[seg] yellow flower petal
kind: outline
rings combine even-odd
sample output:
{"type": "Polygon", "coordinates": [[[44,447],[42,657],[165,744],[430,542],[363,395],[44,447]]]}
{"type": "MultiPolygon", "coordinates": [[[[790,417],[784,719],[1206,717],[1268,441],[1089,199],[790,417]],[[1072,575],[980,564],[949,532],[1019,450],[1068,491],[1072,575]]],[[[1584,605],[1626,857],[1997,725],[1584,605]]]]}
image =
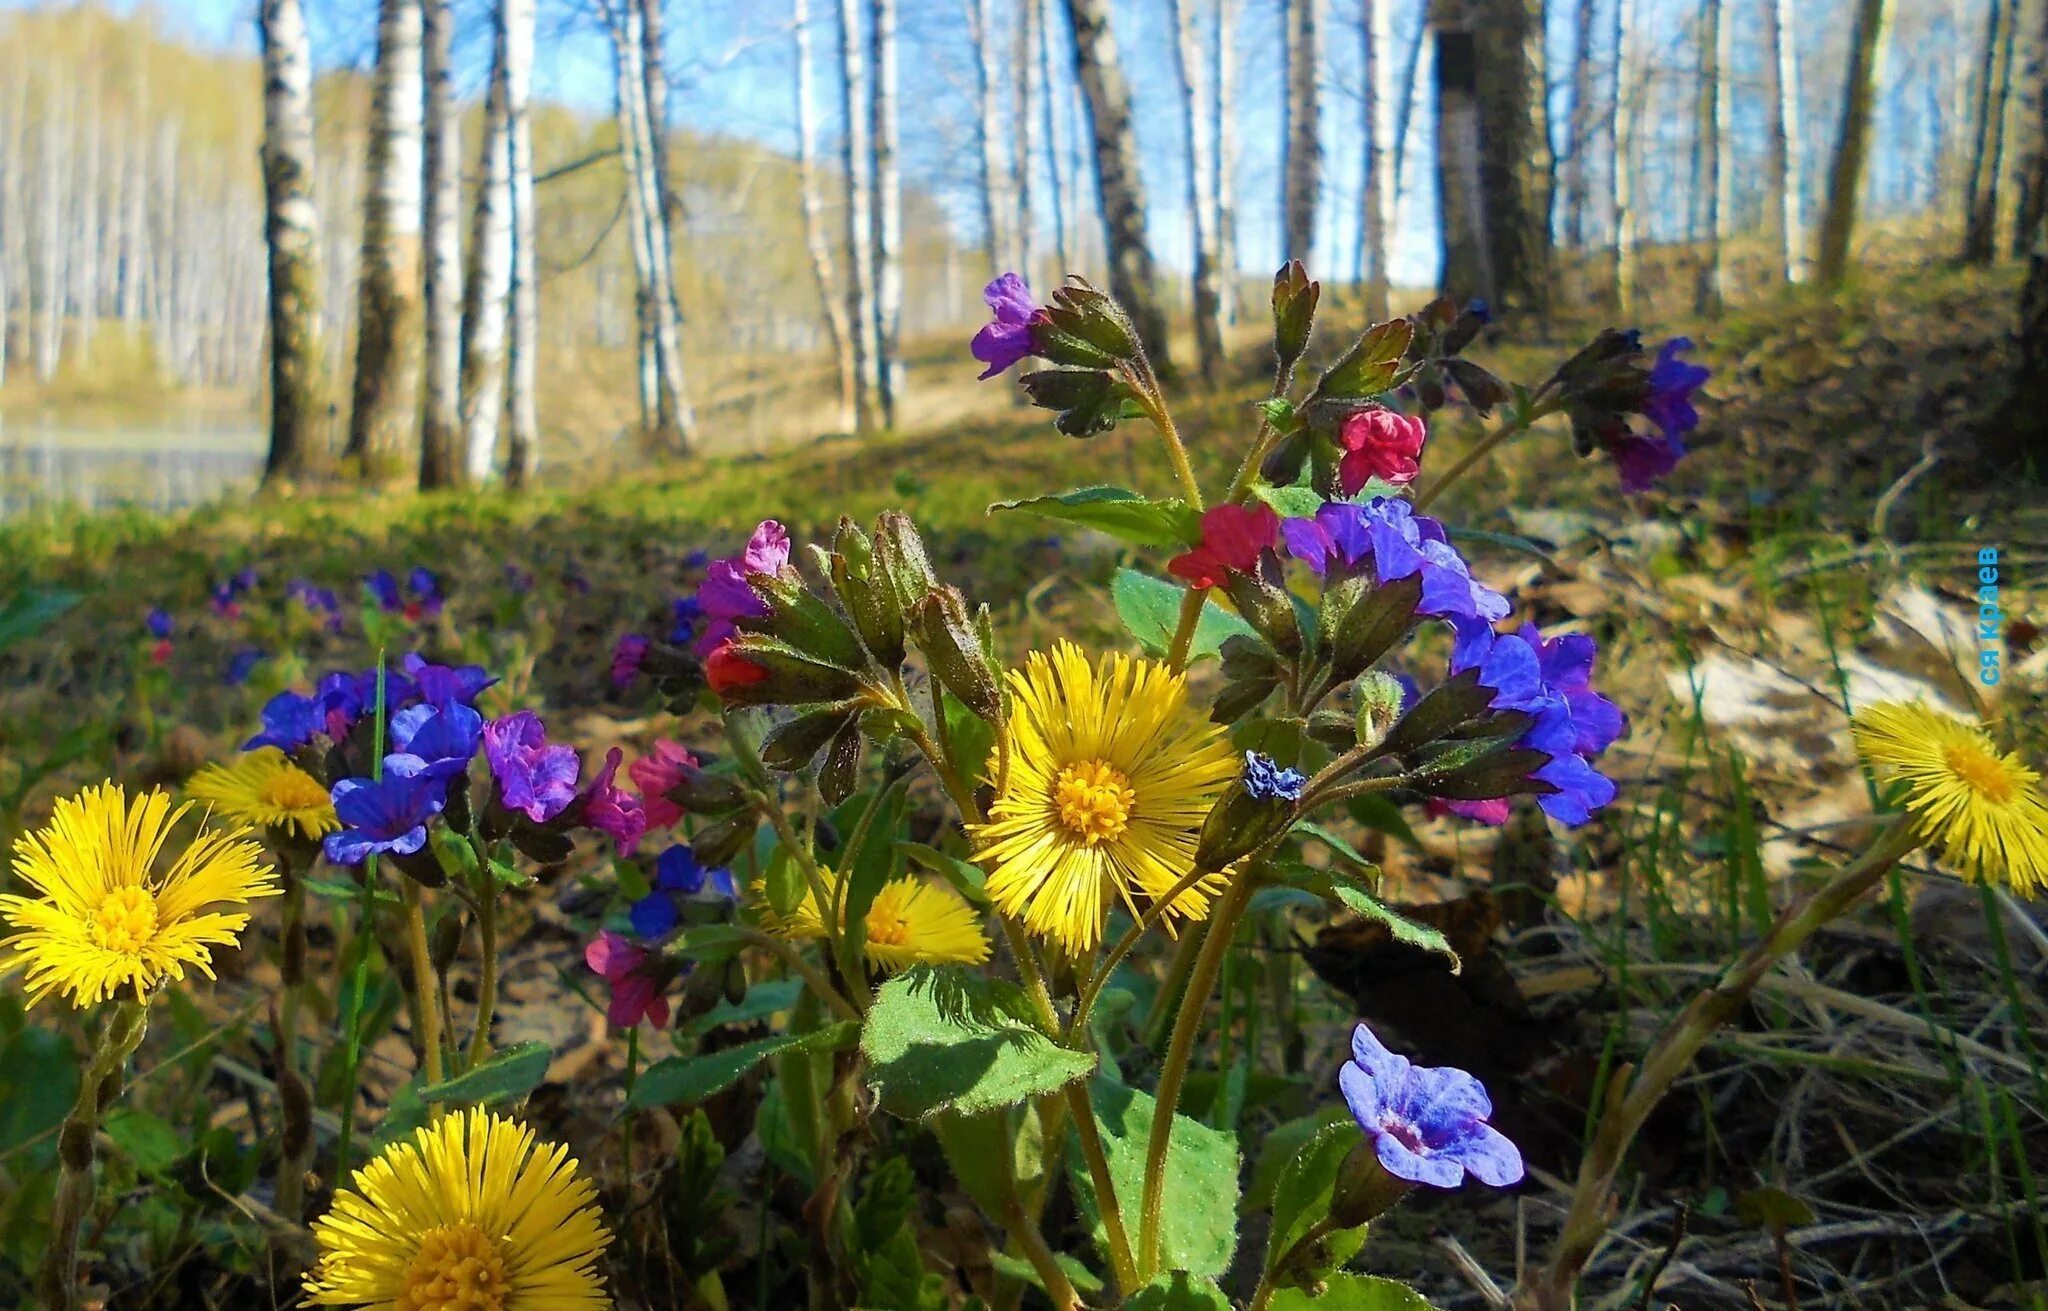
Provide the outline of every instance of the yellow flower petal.
{"type": "Polygon", "coordinates": [[[1852,731],[1859,752],[1881,778],[1904,785],[1903,805],[1916,828],[1960,873],[1982,882],[2000,882],[2029,897],[2048,884],[2048,798],[2040,791],[2041,776],[2014,753],[2002,753],[1982,729],[1919,703],[1887,702],[1870,705],[1854,717],[1852,731]]]}
{"type": "Polygon", "coordinates": [[[242,754],[229,763],[207,765],[189,780],[185,789],[190,798],[209,803],[215,813],[245,825],[297,830],[305,839],[317,839],[340,828],[327,787],[292,763],[278,748],[265,746],[242,754]]]}

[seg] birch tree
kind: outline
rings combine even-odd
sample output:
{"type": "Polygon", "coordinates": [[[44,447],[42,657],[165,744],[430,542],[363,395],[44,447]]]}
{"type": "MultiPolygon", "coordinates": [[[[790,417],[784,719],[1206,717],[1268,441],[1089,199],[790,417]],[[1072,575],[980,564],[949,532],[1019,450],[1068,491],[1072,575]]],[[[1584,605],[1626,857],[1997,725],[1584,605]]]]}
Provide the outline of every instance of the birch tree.
{"type": "MultiPolygon", "coordinates": [[[[319,404],[317,217],[312,191],[314,131],[310,40],[300,0],[263,0],[257,20],[264,68],[264,138],[263,155],[270,347],[270,433],[263,479],[266,485],[292,481],[307,472],[315,457],[310,424],[319,404]]],[[[7,323],[5,292],[0,290],[0,377],[4,377],[4,341],[7,323]]],[[[6,166],[11,173],[17,163],[10,156],[6,166]]],[[[124,272],[124,288],[135,284],[124,272]]],[[[302,1176],[305,1162],[295,1165],[302,1176]]]]}
{"type": "Polygon", "coordinates": [[[872,118],[873,174],[876,210],[874,232],[877,397],[880,421],[885,428],[894,427],[903,378],[900,360],[900,339],[903,293],[902,247],[903,235],[903,202],[899,161],[897,0],[872,0],[871,35],[873,56],[872,118]]]}
{"type": "Polygon", "coordinates": [[[1707,250],[1695,289],[1695,312],[1717,317],[1725,307],[1728,246],[1733,220],[1733,173],[1731,162],[1729,74],[1728,69],[1730,32],[1726,0],[1704,0],[1702,20],[1702,150],[1704,173],[1702,192],[1706,207],[1707,250]]]}
{"type": "Polygon", "coordinates": [[[2048,213],[2048,0],[2029,0],[2015,5],[2015,22],[2008,102],[2007,159],[2012,198],[2009,228],[1999,245],[2015,257],[2026,257],[2032,248],[2037,230],[2048,213]]]}
{"type": "Polygon", "coordinates": [[[1219,283],[1221,317],[1225,324],[1233,325],[1238,321],[1239,307],[1237,271],[1240,267],[1236,199],[1238,140],[1236,111],[1237,73],[1236,31],[1240,0],[1215,0],[1217,36],[1213,49],[1212,80],[1214,95],[1211,105],[1216,164],[1209,182],[1217,225],[1217,241],[1221,276],[1219,283]]]}
{"type": "Polygon", "coordinates": [[[1776,86],[1770,123],[1774,186],[1779,222],[1781,275],[1787,284],[1805,280],[1805,240],[1801,216],[1803,181],[1800,118],[1801,95],[1797,43],[1791,0],[1773,0],[1769,27],[1776,86]]]}
{"type": "Polygon", "coordinates": [[[839,380],[840,412],[838,428],[850,432],[855,424],[855,391],[857,383],[852,337],[847,320],[847,305],[835,276],[831,246],[825,227],[816,156],[817,114],[813,89],[815,66],[808,0],[793,0],[792,24],[796,48],[795,88],[797,135],[796,169],[804,240],[827,328],[839,380]]]}
{"type": "Polygon", "coordinates": [[[505,395],[505,358],[509,319],[513,253],[510,134],[509,130],[506,28],[501,15],[494,32],[477,187],[461,313],[459,399],[465,478],[478,484],[489,480],[495,471],[505,395]]]}
{"type": "Polygon", "coordinates": [[[1320,176],[1320,155],[1317,84],[1318,68],[1317,31],[1317,0],[1284,0],[1287,90],[1283,100],[1283,260],[1310,260],[1320,176]]]}
{"type": "Polygon", "coordinates": [[[1189,210],[1192,258],[1191,297],[1199,367],[1203,379],[1218,382],[1224,359],[1217,263],[1216,222],[1209,179],[1213,166],[1210,116],[1204,88],[1206,61],[1192,0],[1168,0],[1175,29],[1174,62],[1183,119],[1183,135],[1187,145],[1186,172],[1186,202],[1189,210]]]}
{"type": "Polygon", "coordinates": [[[1069,155],[1061,106],[1066,98],[1055,93],[1052,15],[1048,8],[1050,0],[1024,0],[1038,12],[1038,60],[1047,162],[1048,199],[1055,259],[1054,282],[1058,281],[1073,269],[1074,253],[1069,231],[1069,216],[1079,204],[1072,188],[1065,184],[1066,164],[1069,155]]]}
{"type": "Polygon", "coordinates": [[[856,379],[855,402],[856,432],[868,433],[877,426],[877,382],[875,372],[879,358],[873,284],[872,158],[868,139],[870,123],[865,41],[861,23],[861,0],[840,0],[838,33],[841,76],[848,263],[847,296],[856,379]]]}
{"type": "Polygon", "coordinates": [[[372,101],[357,316],[358,333],[352,401],[346,454],[361,461],[366,476],[374,476],[407,446],[416,423],[421,331],[420,276],[423,94],[421,82],[422,13],[419,0],[380,0],[376,69],[372,101]]]}
{"type": "Polygon", "coordinates": [[[1566,245],[1576,251],[1587,244],[1591,180],[1588,157],[1591,150],[1595,116],[1593,38],[1597,12],[1597,0],[1577,0],[1574,9],[1571,82],[1571,109],[1565,153],[1562,160],[1561,199],[1561,224],[1566,245]]]}
{"type": "Polygon", "coordinates": [[[460,388],[462,368],[461,320],[463,295],[460,240],[460,122],[455,102],[453,56],[455,19],[452,0],[423,0],[424,129],[426,228],[424,284],[424,366],[418,479],[421,490],[451,485],[460,478],[455,446],[461,429],[460,388]]]}
{"type": "Polygon", "coordinates": [[[1633,316],[1636,268],[1634,193],[1634,140],[1633,125],[1631,72],[1636,62],[1631,0],[1615,0],[1611,35],[1615,56],[1612,97],[1607,133],[1610,161],[1610,207],[1613,229],[1611,284],[1616,316],[1625,319],[1633,316]]]}
{"type": "Polygon", "coordinates": [[[1474,296],[1543,311],[1547,302],[1550,246],[1546,185],[1549,169],[1540,66],[1541,25],[1535,12],[1538,0],[1433,0],[1431,19],[1436,35],[1439,142],[1438,167],[1443,209],[1443,289],[1458,298],[1474,296]]]}
{"type": "Polygon", "coordinates": [[[1867,157],[1888,5],[1887,0],[1854,0],[1848,67],[1841,116],[1831,165],[1816,262],[1818,279],[1827,287],[1839,286],[1847,276],[1851,244],[1867,157]]]}
{"type": "Polygon", "coordinates": [[[995,0],[968,0],[967,13],[975,70],[979,187],[984,246],[990,278],[1006,270],[1012,245],[1008,229],[1013,210],[1007,194],[1008,172],[1003,162],[1003,139],[995,58],[995,0]]]}
{"type": "Polygon", "coordinates": [[[1042,11],[1038,0],[1023,0],[1013,46],[1012,69],[1013,112],[1012,193],[1014,216],[1012,224],[1012,265],[1029,280],[1033,274],[1035,229],[1033,171],[1033,134],[1035,109],[1039,94],[1036,54],[1042,11]]]}
{"type": "Polygon", "coordinates": [[[499,23],[504,42],[505,102],[512,223],[512,254],[507,369],[508,374],[506,479],[509,486],[521,489],[540,464],[537,381],[539,334],[538,233],[536,213],[531,98],[535,37],[535,0],[499,0],[499,23]]]}
{"type": "Polygon", "coordinates": [[[2019,0],[1988,0],[1984,42],[1978,76],[1968,179],[1966,188],[1962,258],[1970,264],[1988,264],[1994,255],[2003,170],[2001,165],[2019,0]]]}
{"type": "Polygon", "coordinates": [[[1108,0],[1064,0],[1074,38],[1074,72],[1087,104],[1108,261],[1110,292],[1130,312],[1155,367],[1163,374],[1171,371],[1166,317],[1159,302],[1154,265],[1146,234],[1146,204],[1131,116],[1131,102],[1110,20],[1108,0]]]}
{"type": "Polygon", "coordinates": [[[1362,40],[1360,137],[1362,144],[1361,176],[1363,181],[1358,265],[1365,289],[1367,316],[1376,322],[1385,320],[1389,312],[1390,284],[1388,240],[1398,193],[1390,141],[1393,117],[1392,88],[1388,85],[1393,68],[1393,38],[1390,0],[1361,0],[1360,28],[1362,40]]]}

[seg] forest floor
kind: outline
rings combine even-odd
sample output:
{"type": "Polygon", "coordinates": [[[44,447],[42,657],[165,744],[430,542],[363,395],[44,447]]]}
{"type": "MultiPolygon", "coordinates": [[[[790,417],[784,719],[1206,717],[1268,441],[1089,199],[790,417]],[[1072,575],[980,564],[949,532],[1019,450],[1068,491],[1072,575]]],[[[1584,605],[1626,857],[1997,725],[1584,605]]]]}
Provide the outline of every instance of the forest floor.
{"type": "MultiPolygon", "coordinates": [[[[1593,1088],[1831,856],[1856,846],[1870,797],[1848,749],[1844,706],[1900,695],[2010,717],[2030,758],[2048,756],[2048,497],[1975,469],[1971,453],[2001,404],[2013,279],[1930,271],[1870,284],[1832,301],[1801,294],[1750,306],[1692,334],[1712,368],[1695,454],[1657,495],[1622,498],[1604,461],[1577,461],[1561,428],[1526,435],[1438,506],[1480,574],[1546,630],[1566,625],[1600,639],[1602,690],[1629,710],[1633,731],[1610,754],[1622,800],[1587,828],[1566,834],[1515,823],[1499,836],[1439,821],[1354,838],[1385,870],[1391,899],[1436,912],[1482,965],[1460,980],[1402,958],[1356,925],[1277,910],[1241,952],[1247,1001],[1263,978],[1284,980],[1287,1017],[1245,1032],[1256,1076],[1241,1099],[1197,1080],[1188,1101],[1232,1122],[1255,1163],[1263,1138],[1329,1108],[1344,1019],[1360,1013],[1401,1034],[1423,1062],[1478,1066],[1536,1168],[1517,1194],[1406,1206],[1366,1246],[1365,1266],[1418,1277],[1442,1306],[1487,1304],[1480,1268],[1505,1286],[1556,1230],[1593,1088]],[[1980,701],[1974,595],[1981,549],[1998,550],[2009,665],[1990,707],[1980,701]],[[1540,907],[1499,923],[1478,893],[1537,889],[1540,907]]],[[[646,468],[607,482],[504,495],[315,496],[165,516],[59,514],[1,526],[0,615],[0,840],[42,817],[51,796],[104,776],[173,782],[246,738],[269,692],[413,643],[502,673],[502,704],[540,708],[556,736],[590,746],[705,737],[703,723],[646,714],[613,693],[606,662],[620,632],[666,630],[669,600],[691,586],[694,552],[729,553],[756,519],[780,517],[798,541],[822,539],[838,517],[904,508],[923,526],[941,576],[994,607],[1016,650],[1062,635],[1120,641],[1102,585],[1127,548],[989,506],[1085,483],[1167,488],[1164,461],[1139,425],[1077,443],[990,382],[914,430],[867,441],[831,439],[646,468]],[[282,598],[296,576],[355,595],[371,568],[438,573],[448,608],[419,624],[369,607],[336,635],[282,598]],[[259,580],[233,618],[208,609],[215,585],[247,567],[259,580]],[[178,617],[168,663],[155,664],[142,616],[157,605],[178,617]],[[242,651],[263,653],[244,683],[222,675],[242,651]]],[[[2048,934],[2035,914],[1926,868],[1896,882],[1888,901],[1830,932],[1722,1037],[1644,1135],[1613,1237],[1588,1271],[1587,1306],[1686,1306],[1786,1305],[2038,1305],[2048,1276],[2048,1083],[2037,1038],[2048,1029],[2048,934]]],[[[611,1101],[543,1099],[571,1141],[599,1154],[621,1067],[597,1009],[577,1000],[591,865],[540,889],[512,947],[500,1042],[540,1036],[557,1049],[549,1081],[605,1079],[611,1101]]],[[[166,1086],[199,1103],[263,1083],[250,1031],[263,1025],[231,971],[194,1016],[166,1086]]],[[[1266,385],[1251,351],[1226,385],[1178,411],[1200,470],[1213,483],[1266,385]]],[[[8,1090],[8,1054],[33,1038],[12,997],[0,997],[0,1171],[43,1132],[8,1090]]],[[[1490,341],[1471,352],[1508,378],[1540,378],[1573,344],[1490,341]]],[[[387,1091],[410,1076],[407,1043],[394,1034],[372,1053],[387,1091]]],[[[1446,419],[1432,438],[1439,469],[1479,432],[1475,421],[1446,419]]],[[[240,970],[261,980],[269,948],[254,944],[240,970]]]]}

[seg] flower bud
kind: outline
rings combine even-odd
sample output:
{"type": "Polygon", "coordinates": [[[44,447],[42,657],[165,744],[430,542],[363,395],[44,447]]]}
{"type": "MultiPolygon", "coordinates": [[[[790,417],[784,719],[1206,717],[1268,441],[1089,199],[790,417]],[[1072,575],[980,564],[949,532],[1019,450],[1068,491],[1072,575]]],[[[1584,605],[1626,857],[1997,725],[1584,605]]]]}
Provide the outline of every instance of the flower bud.
{"type": "Polygon", "coordinates": [[[830,741],[852,722],[857,712],[857,706],[834,706],[799,716],[775,728],[762,743],[760,751],[762,761],[772,768],[785,772],[796,772],[806,767],[830,741]]]}
{"type": "Polygon", "coordinates": [[[770,614],[761,618],[746,618],[739,621],[741,630],[765,632],[812,659],[843,669],[858,670],[869,664],[861,641],[834,610],[806,589],[793,570],[785,570],[777,574],[751,573],[747,580],[750,587],[767,604],[770,614]]]}
{"type": "Polygon", "coordinates": [[[1130,360],[1139,354],[1139,340],[1133,324],[1118,303],[1079,277],[1071,277],[1069,284],[1053,292],[1053,304],[1047,308],[1047,317],[1053,327],[1097,348],[1115,360],[1130,360]]]}
{"type": "Polygon", "coordinates": [[[1284,589],[1269,583],[1253,574],[1231,570],[1226,573],[1225,590],[1246,621],[1277,652],[1284,656],[1298,655],[1304,647],[1292,596],[1284,589]]]}
{"type": "Polygon", "coordinates": [[[974,714],[991,723],[1001,722],[1004,713],[1000,672],[990,656],[957,588],[945,587],[933,591],[909,613],[910,622],[933,676],[974,714]]]}
{"type": "Polygon", "coordinates": [[[925,547],[913,522],[900,511],[888,511],[878,518],[875,551],[882,578],[895,598],[898,610],[905,614],[938,585],[925,547]]]}
{"type": "Polygon", "coordinates": [[[792,705],[844,701],[856,696],[863,688],[858,678],[847,670],[821,662],[783,642],[764,636],[748,635],[727,643],[714,652],[706,667],[712,687],[729,705],[792,705]]]}
{"type": "Polygon", "coordinates": [[[704,816],[727,815],[745,805],[745,796],[738,784],[726,776],[710,773],[694,765],[683,765],[680,781],[662,795],[687,813],[704,816]]]}
{"type": "Polygon", "coordinates": [[[1035,406],[1059,412],[1055,424],[1057,430],[1069,436],[1085,437],[1113,428],[1121,416],[1126,390],[1110,373],[1091,369],[1052,369],[1023,374],[1019,380],[1035,406]]]}
{"type": "Polygon", "coordinates": [[[828,743],[823,762],[820,767],[817,781],[820,793],[827,805],[836,806],[854,792],[864,748],[863,736],[856,721],[850,723],[828,743]]]}
{"type": "Polygon", "coordinates": [[[1368,670],[1353,683],[1357,739],[1360,746],[1370,749],[1379,746],[1396,720],[1401,716],[1406,691],[1394,677],[1380,670],[1368,670]]]}
{"type": "Polygon", "coordinates": [[[875,662],[891,670],[901,665],[904,653],[903,609],[880,569],[872,542],[851,519],[841,518],[827,568],[834,590],[875,662]]]}
{"type": "Polygon", "coordinates": [[[1339,682],[1350,679],[1372,666],[1405,636],[1415,623],[1415,610],[1421,596],[1423,574],[1418,572],[1378,587],[1363,577],[1348,578],[1326,589],[1318,619],[1332,666],[1333,677],[1339,682]]]}
{"type": "Polygon", "coordinates": [[[751,840],[758,825],[758,818],[750,812],[744,812],[714,822],[698,830],[692,838],[691,846],[700,864],[708,869],[728,865],[751,840]]]}
{"type": "Polygon", "coordinates": [[[1253,851],[1284,830],[1293,819],[1306,779],[1299,771],[1280,767],[1275,761],[1256,752],[1247,751],[1242,776],[1226,790],[1209,812],[1198,840],[1195,867],[1206,870],[1220,870],[1253,851]]]}
{"type": "Polygon", "coordinates": [[[1311,335],[1320,293],[1320,282],[1309,279],[1302,261],[1292,260],[1276,273],[1273,288],[1274,350],[1283,368],[1292,366],[1304,354],[1311,335]]]}
{"type": "Polygon", "coordinates": [[[1345,1160],[1333,1188],[1329,1214],[1331,1222],[1342,1228],[1354,1228],[1367,1224],[1400,1202],[1414,1185],[1389,1173],[1379,1163],[1374,1145],[1370,1139],[1362,1139],[1345,1160]]]}
{"type": "Polygon", "coordinates": [[[455,959],[460,949],[464,934],[464,926],[460,915],[451,913],[441,917],[435,927],[429,950],[431,964],[437,974],[445,974],[455,959]]]}

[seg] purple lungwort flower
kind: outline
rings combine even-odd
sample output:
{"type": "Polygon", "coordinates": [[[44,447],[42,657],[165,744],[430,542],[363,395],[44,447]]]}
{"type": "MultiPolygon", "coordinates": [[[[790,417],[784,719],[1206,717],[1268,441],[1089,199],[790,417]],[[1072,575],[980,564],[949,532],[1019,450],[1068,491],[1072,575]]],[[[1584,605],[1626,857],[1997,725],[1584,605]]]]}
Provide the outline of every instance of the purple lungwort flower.
{"type": "Polygon", "coordinates": [[[425,701],[436,705],[455,704],[470,705],[483,690],[499,681],[479,665],[445,666],[431,663],[417,653],[409,653],[400,664],[405,673],[416,684],[418,695],[425,701]]]}
{"type": "MultiPolygon", "coordinates": [[[[1618,707],[1589,688],[1595,645],[1590,637],[1568,635],[1546,640],[1530,625],[1517,632],[1496,634],[1483,623],[1454,620],[1457,635],[1450,666],[1453,675],[1476,670],[1479,684],[1493,692],[1492,709],[1525,713],[1530,721],[1514,745],[1541,753],[1549,759],[1528,776],[1553,788],[1537,797],[1538,805],[1552,817],[1576,827],[1614,799],[1616,786],[1590,763],[1626,730],[1626,719],[1618,707]]],[[[1444,802],[1444,808],[1480,822],[1503,823],[1509,811],[1505,799],[1444,802]]]]}
{"type": "Polygon", "coordinates": [[[424,703],[404,709],[390,718],[389,744],[395,756],[387,756],[387,762],[399,755],[420,762],[416,771],[447,779],[464,772],[482,742],[483,722],[480,715],[467,705],[452,702],[444,705],[424,703]]]}
{"type": "Polygon", "coordinates": [[[645,635],[637,633],[625,633],[619,638],[613,653],[610,669],[610,677],[615,687],[621,689],[631,685],[637,678],[650,646],[649,640],[645,635]]]}
{"type": "Polygon", "coordinates": [[[312,613],[322,616],[324,624],[330,631],[338,631],[343,623],[341,605],[338,597],[332,589],[319,586],[304,578],[295,578],[287,585],[287,596],[312,613]]]}
{"type": "Polygon", "coordinates": [[[1712,376],[1709,368],[1684,361],[1679,356],[1693,349],[1694,343],[1689,338],[1679,337],[1666,341],[1648,375],[1647,392],[1639,408],[1641,413],[1655,424],[1675,446],[1682,435],[1693,431],[1700,421],[1691,396],[1712,376]]]}
{"type": "Polygon", "coordinates": [[[667,639],[670,644],[679,646],[690,642],[694,635],[696,625],[703,615],[703,610],[695,595],[675,598],[672,602],[672,627],[667,639]]]}
{"type": "Polygon", "coordinates": [[[1044,312],[1035,301],[1023,278],[1013,272],[1004,272],[984,289],[984,299],[992,313],[992,321],[977,331],[970,344],[971,355],[988,366],[979,377],[982,381],[993,378],[1033,354],[1032,325],[1044,312]]]}
{"type": "Polygon", "coordinates": [[[397,612],[403,608],[404,603],[398,581],[390,570],[381,568],[363,579],[365,589],[381,610],[388,612],[397,612]]]}
{"type": "Polygon", "coordinates": [[[565,745],[548,745],[543,722],[534,711],[524,710],[491,722],[483,730],[485,755],[506,808],[520,812],[535,823],[545,823],[561,813],[575,798],[580,762],[574,749],[565,745]]]}
{"type": "Polygon", "coordinates": [[[1307,776],[1295,769],[1282,767],[1270,757],[1254,751],[1246,751],[1244,759],[1242,781],[1247,793],[1256,800],[1298,801],[1307,782],[1307,776]]]}
{"type": "Polygon", "coordinates": [[[789,534],[778,521],[766,520],[757,525],[744,551],[737,556],[711,562],[694,598],[707,621],[695,641],[696,654],[707,657],[735,634],[735,620],[766,616],[770,609],[745,580],[750,573],[776,574],[788,563],[790,552],[789,534]]]}
{"type": "Polygon", "coordinates": [[[529,593],[533,589],[535,578],[531,572],[514,563],[507,563],[504,567],[504,575],[507,586],[513,593],[523,595],[529,593]]]}
{"type": "Polygon", "coordinates": [[[614,779],[623,757],[622,749],[614,747],[608,751],[605,763],[585,793],[579,817],[582,824],[613,838],[619,856],[623,858],[633,855],[646,831],[647,820],[640,798],[615,786],[614,779]]]}
{"type": "Polygon", "coordinates": [[[344,827],[324,839],[325,857],[336,865],[359,865],[372,853],[411,855],[426,846],[428,821],[444,809],[446,802],[446,780],[428,773],[418,758],[401,754],[386,757],[383,779],[348,778],[338,781],[331,790],[336,813],[344,827]]]}
{"type": "Polygon", "coordinates": [[[1469,618],[1490,622],[1505,617],[1511,608],[1505,598],[1472,577],[1469,568],[1451,544],[1440,521],[1414,513],[1409,502],[1400,498],[1377,498],[1365,503],[1327,502],[1313,518],[1288,519],[1281,525],[1288,552],[1320,575],[1369,563],[1380,585],[1420,573],[1423,590],[1415,612],[1424,616],[1469,618]]]}
{"type": "Polygon", "coordinates": [[[237,651],[230,659],[223,674],[223,682],[229,686],[239,686],[245,683],[257,664],[266,658],[266,653],[260,649],[248,648],[237,651]]]}
{"type": "Polygon", "coordinates": [[[700,896],[708,885],[719,896],[736,899],[737,889],[728,869],[705,869],[688,845],[673,845],[663,852],[656,865],[654,888],[649,894],[633,903],[628,914],[636,934],[644,939],[658,938],[672,930],[681,919],[676,898],[700,896]]]}
{"type": "Polygon", "coordinates": [[[1351,1058],[1339,1071],[1340,1090],[1359,1125],[1372,1142],[1380,1165],[1391,1175],[1408,1182],[1448,1189],[1460,1186],[1466,1173],[1489,1187],[1508,1187],[1522,1180],[1524,1167],[1520,1152],[1511,1141],[1487,1123],[1493,1109],[1483,1085],[1469,1073],[1452,1067],[1421,1067],[1388,1050],[1362,1022],[1352,1031],[1351,1058]]]}
{"type": "Polygon", "coordinates": [[[146,628],[150,635],[159,640],[166,640],[171,637],[174,626],[173,618],[169,612],[160,607],[153,607],[145,617],[146,628]]]}

